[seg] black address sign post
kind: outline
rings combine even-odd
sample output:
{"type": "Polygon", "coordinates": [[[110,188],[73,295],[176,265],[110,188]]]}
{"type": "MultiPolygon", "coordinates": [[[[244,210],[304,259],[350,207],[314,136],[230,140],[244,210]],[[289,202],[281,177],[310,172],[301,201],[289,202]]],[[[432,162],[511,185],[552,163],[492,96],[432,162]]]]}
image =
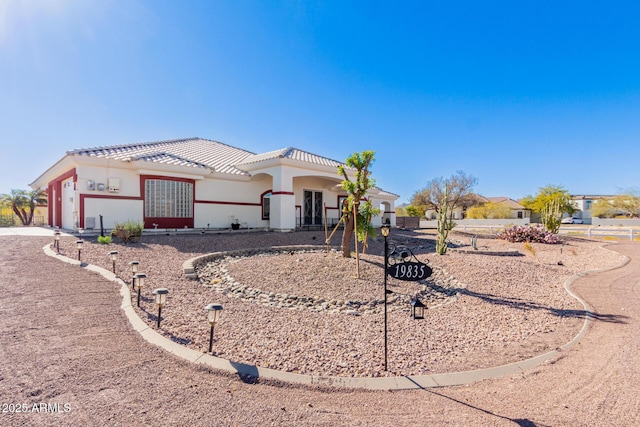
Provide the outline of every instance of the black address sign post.
{"type": "Polygon", "coordinates": [[[426,263],[407,261],[387,266],[388,274],[393,278],[406,281],[420,281],[432,275],[432,270],[426,263]]]}
{"type": "Polygon", "coordinates": [[[387,226],[381,226],[381,233],[384,238],[384,370],[388,371],[387,354],[387,295],[391,292],[387,290],[388,275],[396,279],[406,281],[419,281],[430,277],[432,273],[432,269],[426,264],[418,261],[411,251],[407,248],[394,248],[393,253],[394,256],[392,265],[389,262],[389,251],[387,239],[391,229],[387,226]]]}

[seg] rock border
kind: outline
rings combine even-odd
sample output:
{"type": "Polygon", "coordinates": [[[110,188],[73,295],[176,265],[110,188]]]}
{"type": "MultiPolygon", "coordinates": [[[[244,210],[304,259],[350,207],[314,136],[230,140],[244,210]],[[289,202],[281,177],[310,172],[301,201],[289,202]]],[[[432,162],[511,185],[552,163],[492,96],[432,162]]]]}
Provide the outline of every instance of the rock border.
{"type": "MultiPolygon", "coordinates": [[[[214,252],[189,259],[183,263],[183,272],[188,279],[200,280],[201,284],[227,296],[272,307],[299,310],[323,311],[328,310],[356,316],[360,316],[364,313],[374,313],[381,312],[384,308],[385,299],[372,299],[368,301],[327,299],[321,297],[303,296],[262,290],[236,281],[229,273],[224,264],[225,260],[232,258],[236,260],[256,256],[272,255],[276,256],[287,253],[326,253],[326,250],[313,245],[295,245],[291,246],[278,246],[228,251],[214,252]],[[203,272],[202,269],[212,265],[213,272],[203,272]],[[210,274],[216,274],[220,278],[209,280],[210,274]]],[[[424,281],[420,281],[422,288],[418,294],[421,300],[428,305],[429,310],[455,302],[458,298],[458,289],[465,289],[467,285],[447,274],[443,268],[432,265],[433,273],[430,278],[445,296],[435,297],[432,293],[433,287],[424,281]]],[[[410,296],[396,294],[387,300],[387,310],[405,310],[410,301],[410,296]]]]}

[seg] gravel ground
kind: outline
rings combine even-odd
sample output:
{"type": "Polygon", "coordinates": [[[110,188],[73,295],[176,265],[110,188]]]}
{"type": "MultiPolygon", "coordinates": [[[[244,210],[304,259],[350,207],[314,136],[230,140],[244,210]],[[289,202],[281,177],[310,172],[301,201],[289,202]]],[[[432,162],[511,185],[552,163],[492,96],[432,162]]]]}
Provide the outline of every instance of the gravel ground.
{"type": "MultiPolygon", "coordinates": [[[[564,291],[563,282],[574,273],[614,265],[622,259],[621,255],[600,248],[598,243],[567,239],[561,245],[513,244],[498,240],[478,238],[478,251],[471,250],[466,236],[454,235],[452,248],[446,256],[435,255],[433,234],[394,229],[390,244],[409,246],[421,261],[427,261],[434,269],[435,275],[424,283],[388,281],[391,290],[388,323],[388,371],[383,371],[383,245],[381,240],[371,242],[368,253],[360,260],[360,278],[356,278],[356,260],[343,258],[335,252],[322,253],[324,238],[321,232],[219,234],[188,236],[144,236],[139,243],[100,245],[89,237],[82,252],[82,261],[111,269],[108,251],[118,250],[117,273],[122,277],[131,277],[127,261],[137,260],[148,277],[141,295],[140,316],[155,328],[158,314],[150,291],[165,286],[171,292],[162,312],[161,332],[175,341],[201,351],[208,349],[209,331],[204,306],[213,301],[224,305],[224,316],[215,329],[214,354],[238,362],[298,373],[328,376],[382,376],[415,375],[462,371],[501,365],[545,353],[569,341],[580,330],[584,317],[583,307],[564,291]],[[199,270],[202,274],[209,268],[206,277],[199,281],[186,279],[181,268],[184,260],[206,253],[282,245],[316,245],[319,252],[288,252],[250,257],[231,257],[199,270]],[[412,320],[409,314],[409,296],[421,292],[429,308],[424,320],[412,320]],[[232,285],[249,288],[251,292],[235,293],[228,289],[232,285]]],[[[75,257],[74,239],[66,239],[61,246],[61,252],[75,257]]]]}
{"type": "MultiPolygon", "coordinates": [[[[631,262],[619,269],[580,277],[571,288],[590,303],[594,310],[587,333],[578,345],[537,367],[510,376],[457,387],[394,392],[333,389],[325,387],[303,387],[261,380],[247,384],[235,375],[211,371],[175,357],[142,339],[131,327],[120,308],[119,286],[92,272],[46,256],[41,249],[50,238],[0,237],[0,426],[119,426],[142,425],[300,426],[410,426],[421,425],[454,426],[634,426],[640,424],[640,402],[636,396],[640,383],[640,305],[640,244],[623,243],[609,247],[631,257],[631,262]]],[[[128,246],[120,249],[160,248],[176,257],[165,260],[166,267],[192,255],[221,249],[210,238],[229,249],[237,248],[237,240],[221,236],[204,236],[203,240],[193,239],[188,247],[171,238],[172,250],[146,237],[139,248],[128,246]]],[[[536,260],[530,252],[515,247],[526,255],[520,259],[552,266],[559,248],[538,248],[536,260]]],[[[572,246],[576,251],[576,261],[582,250],[570,243],[563,251],[563,263],[568,267],[572,246]]],[[[303,236],[274,236],[268,236],[280,244],[289,244],[303,236]]],[[[427,254],[435,265],[457,256],[436,257],[427,254]]],[[[75,257],[72,243],[75,239],[68,239],[65,250],[75,257]]],[[[459,300],[444,309],[451,309],[472,296],[462,295],[459,300]]],[[[258,235],[252,237],[254,245],[265,246],[258,235]]],[[[176,284],[182,273],[172,266],[176,284]]],[[[225,319],[219,329],[231,327],[225,319]]],[[[141,262],[152,259],[151,251],[141,262]]],[[[515,259],[501,257],[505,264],[515,259]]],[[[456,272],[453,261],[449,273],[456,272]]],[[[474,282],[465,281],[471,290],[474,282]]],[[[107,264],[106,255],[98,255],[107,264]]],[[[596,266],[586,261],[588,269],[596,266]]],[[[596,250],[595,257],[605,254],[596,250]]],[[[431,321],[423,324],[436,327],[431,321]]]]}

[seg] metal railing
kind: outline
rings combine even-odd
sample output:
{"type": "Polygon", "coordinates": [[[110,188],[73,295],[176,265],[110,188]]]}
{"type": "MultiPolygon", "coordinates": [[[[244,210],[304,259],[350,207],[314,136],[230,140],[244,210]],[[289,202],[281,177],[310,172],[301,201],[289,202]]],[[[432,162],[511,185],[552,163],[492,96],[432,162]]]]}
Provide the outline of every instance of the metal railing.
{"type": "MultiPolygon", "coordinates": [[[[0,227],[14,227],[23,226],[22,222],[15,214],[11,213],[12,214],[0,214],[0,227]]],[[[44,217],[40,215],[34,215],[32,222],[32,225],[37,226],[44,226],[44,217]]]]}

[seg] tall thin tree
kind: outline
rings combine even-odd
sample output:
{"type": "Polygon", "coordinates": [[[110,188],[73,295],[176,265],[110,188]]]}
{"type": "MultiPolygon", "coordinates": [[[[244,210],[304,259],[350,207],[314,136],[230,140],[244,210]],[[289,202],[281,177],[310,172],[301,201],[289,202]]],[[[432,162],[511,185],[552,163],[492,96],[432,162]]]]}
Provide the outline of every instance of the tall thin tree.
{"type": "Polygon", "coordinates": [[[478,179],[459,171],[448,179],[438,178],[431,180],[426,187],[414,193],[411,203],[413,206],[422,207],[426,209],[435,211],[438,223],[438,235],[436,243],[438,254],[443,255],[446,253],[448,232],[454,227],[453,216],[455,209],[468,205],[475,202],[475,197],[471,191],[478,179]]]}
{"type": "MultiPolygon", "coordinates": [[[[375,180],[371,178],[369,168],[374,161],[374,151],[364,151],[360,153],[355,153],[346,159],[345,166],[338,167],[338,173],[344,178],[342,182],[342,188],[348,193],[348,197],[343,208],[343,215],[345,215],[345,225],[342,240],[342,245],[343,257],[347,258],[351,257],[351,239],[356,227],[355,223],[361,200],[366,196],[367,191],[375,185],[375,180]],[[347,167],[354,170],[353,177],[353,181],[349,176],[347,167]]],[[[357,238],[356,240],[356,258],[358,263],[359,259],[357,249],[357,238]]],[[[359,276],[359,267],[358,269],[358,278],[359,276]]]]}

